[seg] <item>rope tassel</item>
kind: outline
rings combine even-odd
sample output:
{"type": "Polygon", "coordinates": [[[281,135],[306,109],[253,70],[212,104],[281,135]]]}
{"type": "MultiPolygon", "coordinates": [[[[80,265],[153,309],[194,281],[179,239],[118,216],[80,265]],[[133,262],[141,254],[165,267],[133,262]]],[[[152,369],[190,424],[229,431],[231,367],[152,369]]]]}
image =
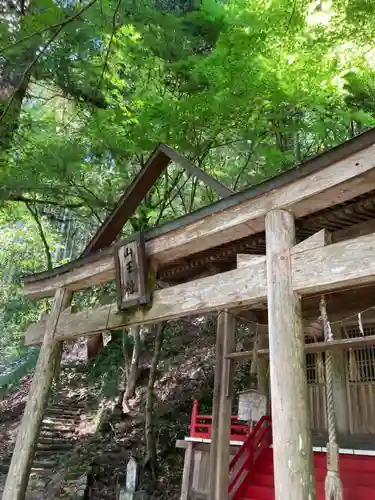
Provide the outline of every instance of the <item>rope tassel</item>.
{"type": "MultiPolygon", "coordinates": [[[[332,352],[326,351],[326,388],[327,410],[328,431],[329,441],[327,445],[327,474],[325,482],[325,494],[326,500],[343,500],[343,491],[342,484],[339,473],[339,449],[337,444],[336,425],[333,391],[333,375],[332,352]]],[[[324,329],[324,337],[326,342],[333,341],[333,334],[328,319],[325,296],[322,296],[320,303],[320,311],[324,329]]]]}

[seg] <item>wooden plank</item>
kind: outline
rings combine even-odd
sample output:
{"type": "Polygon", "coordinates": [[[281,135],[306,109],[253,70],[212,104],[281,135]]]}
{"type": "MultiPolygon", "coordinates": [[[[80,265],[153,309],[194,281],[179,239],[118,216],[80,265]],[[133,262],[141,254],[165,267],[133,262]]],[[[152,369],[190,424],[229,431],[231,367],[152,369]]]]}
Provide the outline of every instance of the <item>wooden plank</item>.
{"type": "MultiPolygon", "coordinates": [[[[218,411],[219,415],[216,456],[216,468],[215,487],[213,500],[228,500],[229,476],[230,454],[230,448],[228,445],[230,442],[232,407],[232,396],[234,372],[231,360],[224,359],[221,374],[221,386],[219,406],[218,411]]],[[[235,341],[235,317],[226,310],[221,312],[218,319],[218,329],[222,329],[222,351],[223,357],[234,349],[235,341]]]]}
{"type": "MultiPolygon", "coordinates": [[[[279,185],[273,189],[269,188],[247,199],[245,193],[238,197],[238,202],[222,209],[220,204],[216,212],[212,212],[177,229],[173,229],[151,239],[145,244],[148,257],[159,262],[167,262],[235,240],[265,230],[264,217],[268,210],[281,207],[292,209],[296,217],[301,217],[350,199],[375,188],[375,146],[371,145],[343,159],[291,182],[279,185]]],[[[64,286],[74,291],[111,280],[115,277],[113,257],[105,257],[106,269],[102,270],[89,263],[80,268],[76,268],[60,276],[25,284],[25,295],[34,298],[40,298],[53,295],[55,288],[64,286]]]]}
{"type": "MultiPolygon", "coordinates": [[[[336,339],[329,342],[318,342],[305,344],[305,353],[313,353],[329,351],[337,351],[350,348],[362,348],[375,345],[375,335],[370,336],[336,339]]],[[[241,352],[234,352],[227,355],[227,359],[232,359],[236,361],[246,361],[252,359],[253,351],[243,351],[241,352]]],[[[260,357],[269,357],[269,349],[259,349],[257,355],[260,357]]]]}
{"type": "MultiPolygon", "coordinates": [[[[196,441],[192,441],[193,443],[193,449],[196,450],[202,451],[206,451],[206,452],[210,450],[211,443],[202,442],[196,441]]],[[[176,448],[187,449],[189,441],[187,440],[177,440],[176,443],[176,448]]],[[[235,445],[229,445],[233,457],[238,451],[240,447],[241,446],[235,445]]]]}
{"type": "Polygon", "coordinates": [[[55,340],[55,333],[60,313],[63,308],[67,306],[71,299],[71,294],[62,289],[56,291],[52,312],[46,324],[45,333],[26,406],[18,432],[15,446],[3,494],[2,500],[24,500],[28,483],[34,452],[50,390],[54,375],[56,366],[61,356],[60,342],[55,340]]]}
{"type": "Polygon", "coordinates": [[[71,291],[75,291],[104,283],[115,279],[116,275],[115,262],[113,254],[101,255],[99,252],[94,258],[90,258],[86,264],[77,267],[70,272],[61,274],[45,280],[30,282],[25,282],[24,289],[24,294],[31,299],[38,299],[53,296],[55,290],[59,288],[66,288],[71,291]]]}
{"type": "MultiPolygon", "coordinates": [[[[118,315],[116,303],[73,314],[62,312],[57,326],[56,337],[60,340],[93,334],[135,325],[153,323],[196,314],[203,314],[227,308],[247,306],[255,307],[266,300],[266,263],[264,258],[246,268],[246,272],[241,268],[154,292],[152,307],[141,309],[118,315]]],[[[293,291],[303,295],[362,285],[375,281],[375,260],[372,255],[375,244],[375,235],[369,235],[306,251],[291,256],[293,291]]],[[[26,333],[26,345],[34,345],[41,342],[44,333],[43,324],[32,325],[26,333]]]]}
{"type": "MultiPolygon", "coordinates": [[[[191,490],[192,493],[200,493],[201,465],[203,452],[195,450],[194,455],[194,464],[192,473],[191,490]]],[[[207,453],[204,454],[207,455],[207,453]]]]}
{"type": "Polygon", "coordinates": [[[192,162],[168,146],[164,144],[159,146],[159,150],[163,152],[173,161],[178,165],[182,166],[187,172],[196,177],[201,181],[208,186],[217,193],[220,197],[224,198],[233,194],[233,191],[199,168],[195,166],[192,162]]]}
{"type": "MultiPolygon", "coordinates": [[[[295,254],[309,250],[325,246],[331,242],[331,233],[324,229],[322,229],[310,237],[304,240],[300,243],[296,245],[291,249],[291,253],[295,254]]],[[[237,268],[247,267],[252,264],[261,261],[264,259],[264,255],[244,254],[237,254],[237,268]]]]}
{"type": "MultiPolygon", "coordinates": [[[[57,288],[65,287],[72,291],[76,291],[80,289],[113,280],[116,277],[114,259],[113,254],[109,251],[99,253],[88,259],[85,264],[68,273],[64,273],[45,280],[32,282],[26,282],[24,290],[25,295],[32,299],[37,299],[52,296],[57,288]]],[[[351,226],[342,230],[339,230],[332,233],[332,242],[334,243],[361,236],[367,235],[375,232],[375,218],[371,220],[351,226]]],[[[249,255],[247,254],[236,254],[240,263],[237,267],[246,267],[249,255]]]]}
{"type": "Polygon", "coordinates": [[[255,263],[264,261],[265,257],[264,255],[244,254],[237,254],[236,257],[237,265],[237,269],[247,267],[254,264],[255,263]]]}
{"type": "Polygon", "coordinates": [[[86,256],[95,251],[99,250],[108,246],[114,241],[126,222],[127,222],[148,192],[154,183],[162,173],[170,162],[170,158],[158,148],[151,154],[151,155],[126,190],[117,203],[115,207],[98,230],[84,250],[81,256],[86,256]]]}
{"type": "Polygon", "coordinates": [[[375,268],[373,256],[374,250],[375,238],[375,234],[368,235],[303,252],[292,255],[292,278],[294,290],[302,295],[334,290],[339,288],[364,285],[375,281],[375,268]]]}
{"type": "Polygon", "coordinates": [[[269,210],[282,207],[292,210],[297,218],[302,217],[369,191],[375,184],[374,160],[375,146],[370,147],[347,158],[289,184],[282,186],[259,197],[244,201],[233,207],[200,220],[150,241],[149,251],[158,261],[170,261],[208,248],[263,231],[265,227],[264,222],[264,217],[269,210]]]}
{"type": "Polygon", "coordinates": [[[315,484],[306,371],[306,360],[305,356],[300,297],[294,292],[292,284],[291,250],[295,242],[295,228],[293,214],[283,210],[273,210],[267,214],[266,220],[268,307],[271,394],[275,499],[284,500],[286,491],[289,498],[311,500],[316,499],[316,488],[315,484]]]}
{"type": "Polygon", "coordinates": [[[186,449],[185,454],[184,466],[182,479],[181,496],[181,500],[189,500],[190,487],[191,477],[192,466],[193,450],[193,443],[189,442],[186,449]]]}
{"type": "Polygon", "coordinates": [[[310,237],[304,240],[300,243],[296,245],[291,249],[291,253],[294,254],[321,247],[323,247],[331,243],[331,235],[326,229],[322,229],[310,237]]]}
{"type": "MultiPolygon", "coordinates": [[[[120,329],[128,323],[130,325],[156,323],[160,318],[170,319],[223,309],[222,304],[229,304],[232,295],[235,305],[239,303],[236,297],[240,296],[248,303],[257,303],[257,296],[266,297],[265,259],[245,272],[241,269],[209,277],[154,292],[152,307],[119,314],[116,303],[100,306],[96,308],[72,314],[68,311],[63,312],[57,328],[56,336],[61,340],[67,338],[74,338],[85,335],[120,329]]],[[[29,327],[25,336],[25,345],[35,345],[39,343],[43,335],[43,323],[29,327]]]]}
{"type": "Polygon", "coordinates": [[[221,392],[222,389],[221,380],[224,358],[224,353],[223,349],[224,345],[223,338],[224,333],[222,316],[221,318],[220,314],[217,320],[216,346],[215,359],[214,384],[212,406],[213,410],[212,414],[213,418],[212,420],[211,443],[209,459],[208,493],[209,500],[214,500],[215,496],[217,465],[218,442],[219,428],[219,416],[221,392]]]}

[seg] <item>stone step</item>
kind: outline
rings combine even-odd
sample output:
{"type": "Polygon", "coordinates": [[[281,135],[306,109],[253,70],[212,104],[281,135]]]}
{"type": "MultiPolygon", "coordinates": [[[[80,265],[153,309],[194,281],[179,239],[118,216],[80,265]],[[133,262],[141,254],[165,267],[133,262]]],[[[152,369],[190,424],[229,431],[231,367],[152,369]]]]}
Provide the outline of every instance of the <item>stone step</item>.
{"type": "Polygon", "coordinates": [[[62,440],[60,441],[55,441],[54,439],[54,442],[50,444],[43,444],[39,442],[36,448],[36,452],[43,451],[47,451],[60,452],[66,450],[70,450],[74,448],[75,443],[73,442],[67,442],[62,440]]]}
{"type": "Polygon", "coordinates": [[[80,414],[84,412],[84,408],[78,408],[72,407],[68,408],[62,407],[61,408],[54,406],[50,407],[47,407],[46,412],[51,414],[58,415],[66,415],[70,416],[70,415],[74,416],[78,414],[80,414]]]}
{"type": "Polygon", "coordinates": [[[46,429],[41,429],[40,438],[41,439],[53,439],[60,442],[60,441],[65,440],[72,440],[76,435],[75,430],[71,429],[66,430],[46,429]]]}
{"type": "Polygon", "coordinates": [[[48,407],[51,408],[79,409],[83,410],[91,407],[97,407],[97,399],[94,397],[90,398],[87,398],[79,400],[73,399],[70,401],[65,400],[63,401],[55,399],[50,400],[48,407]]]}
{"type": "Polygon", "coordinates": [[[58,418],[53,418],[47,417],[43,419],[42,425],[49,427],[53,426],[60,427],[67,427],[76,426],[80,423],[81,419],[80,418],[74,419],[70,418],[66,419],[60,417],[58,418]]]}
{"type": "Polygon", "coordinates": [[[48,406],[45,413],[48,414],[59,415],[74,416],[81,414],[83,409],[82,408],[68,407],[48,406]]]}
{"type": "Polygon", "coordinates": [[[35,481],[36,478],[44,478],[42,477],[50,478],[53,470],[53,468],[45,468],[41,467],[33,466],[31,470],[30,477],[31,479],[32,477],[35,481]]]}
{"type": "Polygon", "coordinates": [[[58,428],[59,427],[75,427],[75,428],[80,424],[81,420],[79,419],[75,419],[75,420],[70,418],[68,419],[63,419],[59,417],[58,419],[52,419],[48,417],[43,420],[42,425],[42,426],[51,427],[53,426],[58,428]]]}
{"type": "Polygon", "coordinates": [[[60,450],[56,450],[50,449],[52,450],[39,450],[37,449],[35,453],[34,460],[38,460],[38,459],[46,457],[50,457],[57,460],[68,453],[68,452],[72,450],[72,448],[68,449],[60,450]]]}
{"type": "Polygon", "coordinates": [[[55,408],[47,408],[46,412],[45,410],[45,415],[53,416],[56,417],[61,416],[66,417],[79,418],[80,416],[86,412],[82,409],[77,409],[63,410],[55,408]]]}
{"type": "Polygon", "coordinates": [[[33,472],[37,470],[50,470],[55,468],[57,462],[52,460],[35,460],[33,461],[32,470],[33,472]]]}
{"type": "Polygon", "coordinates": [[[58,432],[63,431],[67,431],[71,432],[76,430],[77,426],[78,425],[72,425],[62,424],[50,422],[43,422],[41,429],[41,430],[48,431],[54,431],[58,432]]]}
{"type": "MultiPolygon", "coordinates": [[[[51,478],[51,475],[54,469],[46,468],[33,467],[31,471],[30,478],[36,479],[37,478],[48,478],[48,482],[51,478]]],[[[77,471],[73,471],[75,472],[67,472],[64,476],[64,480],[69,481],[73,481],[78,480],[76,479],[80,477],[81,474],[77,471]]]]}
{"type": "Polygon", "coordinates": [[[40,437],[38,441],[38,446],[39,444],[42,446],[47,446],[57,444],[57,445],[61,444],[70,443],[74,445],[76,443],[76,439],[67,439],[65,435],[64,435],[59,438],[60,437],[50,437],[46,436],[40,437]]]}

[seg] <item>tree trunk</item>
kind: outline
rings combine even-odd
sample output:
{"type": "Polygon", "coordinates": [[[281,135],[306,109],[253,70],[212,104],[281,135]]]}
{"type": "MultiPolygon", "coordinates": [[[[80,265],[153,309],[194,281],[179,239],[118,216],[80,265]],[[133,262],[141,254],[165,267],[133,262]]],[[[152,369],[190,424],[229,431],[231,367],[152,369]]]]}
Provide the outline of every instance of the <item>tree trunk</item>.
{"type": "Polygon", "coordinates": [[[139,363],[141,352],[141,345],[140,326],[136,326],[131,328],[131,332],[133,339],[133,347],[132,358],[129,367],[128,365],[127,378],[126,391],[125,391],[123,404],[127,406],[127,401],[135,396],[135,392],[137,384],[139,368],[139,363]]]}
{"type": "Polygon", "coordinates": [[[139,363],[142,350],[143,340],[141,334],[141,326],[131,327],[129,332],[126,330],[123,331],[123,348],[124,366],[120,386],[120,391],[117,406],[122,409],[123,414],[128,412],[128,401],[135,396],[135,392],[137,387],[137,383],[139,372],[139,363]],[[131,359],[130,356],[130,350],[131,352],[131,359]]]}
{"type": "Polygon", "coordinates": [[[159,361],[164,335],[163,336],[164,327],[161,323],[155,326],[155,342],[154,353],[151,365],[148,385],[147,390],[147,395],[145,417],[145,430],[146,450],[145,467],[149,468],[151,474],[152,482],[156,484],[157,474],[157,453],[153,419],[154,395],[154,386],[156,378],[157,368],[159,361]]]}
{"type": "Polygon", "coordinates": [[[19,64],[5,64],[1,69],[0,98],[0,145],[2,151],[9,149],[11,145],[14,133],[17,129],[19,124],[19,118],[23,101],[30,79],[30,75],[24,78],[22,76],[25,66],[24,62],[19,61],[19,64]]]}
{"type": "Polygon", "coordinates": [[[89,361],[94,360],[103,349],[104,346],[103,341],[103,335],[101,334],[97,334],[99,335],[94,335],[89,337],[86,342],[87,356],[87,360],[89,361]]]}
{"type": "Polygon", "coordinates": [[[301,312],[301,299],[293,290],[291,272],[291,250],[295,242],[295,228],[293,214],[284,210],[273,210],[266,215],[267,273],[268,297],[269,339],[271,387],[275,496],[275,500],[284,500],[287,494],[288,498],[302,500],[315,500],[316,496],[308,399],[304,337],[301,312]]]}
{"type": "MultiPolygon", "coordinates": [[[[102,333],[94,335],[87,338],[86,344],[87,360],[90,361],[94,360],[102,351],[104,347],[103,334],[102,333]]],[[[109,299],[108,293],[107,295],[104,287],[102,287],[100,292],[99,299],[99,304],[104,305],[108,303],[109,299]]]]}
{"type": "MultiPolygon", "coordinates": [[[[20,115],[23,101],[30,81],[32,64],[40,44],[40,36],[31,37],[31,38],[15,49],[11,49],[3,54],[0,63],[0,146],[2,153],[11,147],[14,134],[18,128],[20,115]]],[[[18,38],[28,35],[33,14],[31,2],[25,11],[23,7],[20,13],[17,13],[11,1],[7,3],[8,7],[3,10],[4,28],[8,27],[9,33],[13,30],[9,26],[14,23],[19,26],[18,38]]]]}

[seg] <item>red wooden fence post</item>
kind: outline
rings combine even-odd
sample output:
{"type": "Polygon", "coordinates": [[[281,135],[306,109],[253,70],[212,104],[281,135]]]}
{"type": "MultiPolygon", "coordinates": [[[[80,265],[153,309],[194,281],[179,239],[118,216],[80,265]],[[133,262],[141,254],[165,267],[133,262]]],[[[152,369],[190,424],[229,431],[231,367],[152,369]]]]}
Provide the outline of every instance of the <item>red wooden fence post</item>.
{"type": "Polygon", "coordinates": [[[192,412],[191,423],[190,436],[192,437],[196,437],[196,423],[198,414],[199,406],[198,400],[194,400],[193,408],[192,412]]]}

